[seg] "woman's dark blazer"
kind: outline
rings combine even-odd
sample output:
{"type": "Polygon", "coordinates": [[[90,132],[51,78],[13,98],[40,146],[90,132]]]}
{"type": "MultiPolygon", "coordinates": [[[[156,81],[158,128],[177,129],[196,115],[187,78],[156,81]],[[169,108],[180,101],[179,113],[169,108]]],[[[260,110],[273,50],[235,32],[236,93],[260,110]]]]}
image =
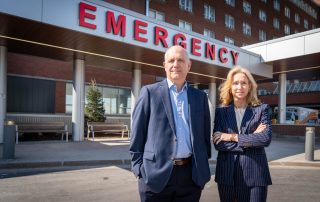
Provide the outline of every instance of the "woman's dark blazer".
{"type": "Polygon", "coordinates": [[[268,166],[268,163],[264,147],[266,147],[271,143],[272,134],[271,123],[269,113],[269,106],[266,104],[262,104],[254,107],[252,106],[248,106],[243,117],[240,131],[238,131],[234,107],[232,103],[231,105],[217,108],[215,113],[214,132],[218,131],[226,133],[234,133],[239,134],[238,142],[230,142],[222,141],[215,145],[216,150],[218,150],[217,164],[216,168],[215,181],[218,183],[228,185],[234,185],[234,176],[235,172],[239,172],[243,177],[243,181],[248,187],[259,186],[264,186],[271,185],[272,183],[268,166]],[[253,133],[261,122],[267,125],[266,129],[259,133],[253,133]],[[235,162],[237,158],[239,161],[239,167],[235,170],[235,162]]]}

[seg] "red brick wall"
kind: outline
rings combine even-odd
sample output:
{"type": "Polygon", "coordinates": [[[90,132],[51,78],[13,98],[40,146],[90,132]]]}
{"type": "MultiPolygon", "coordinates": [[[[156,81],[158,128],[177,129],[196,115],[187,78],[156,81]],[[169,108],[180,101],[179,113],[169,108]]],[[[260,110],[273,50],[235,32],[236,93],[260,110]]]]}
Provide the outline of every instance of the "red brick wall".
{"type": "Polygon", "coordinates": [[[57,81],[56,84],[55,102],[55,113],[65,113],[65,109],[66,97],[66,84],[65,82],[57,81]]]}
{"type": "Polygon", "coordinates": [[[320,137],[320,126],[318,125],[286,125],[274,124],[276,125],[272,125],[272,132],[277,135],[294,136],[305,136],[306,131],[306,127],[312,126],[310,127],[315,127],[316,132],[315,130],[316,137],[320,137]]]}
{"type": "MultiPolygon", "coordinates": [[[[47,78],[56,80],[55,111],[57,113],[65,113],[65,105],[66,83],[68,81],[72,81],[73,77],[73,65],[71,62],[67,62],[33,56],[13,53],[8,53],[7,68],[8,74],[12,74],[26,76],[41,77],[45,79],[47,78]]],[[[115,71],[107,69],[87,66],[85,69],[85,78],[86,82],[90,82],[94,78],[98,84],[110,85],[120,87],[131,87],[132,79],[131,80],[132,72],[125,72],[115,71]]],[[[142,75],[142,85],[150,84],[155,82],[155,76],[149,75],[142,75]]]]}
{"type": "Polygon", "coordinates": [[[11,74],[28,75],[28,76],[43,77],[54,79],[71,80],[72,78],[72,64],[67,62],[60,61],[46,58],[36,57],[38,56],[25,55],[13,53],[8,53],[7,68],[7,72],[11,74]]]}
{"type": "MultiPolygon", "coordinates": [[[[259,42],[259,29],[263,30],[267,32],[267,40],[273,39],[273,37],[279,37],[284,36],[284,25],[288,24],[291,30],[291,34],[293,34],[296,28],[299,32],[306,31],[303,26],[303,20],[307,19],[309,23],[309,29],[311,29],[312,23],[318,27],[320,26],[320,22],[313,18],[293,4],[287,0],[281,0],[280,5],[280,11],[275,11],[273,7],[273,1],[268,1],[268,3],[263,3],[262,1],[252,0],[247,0],[251,5],[251,15],[245,14],[243,11],[243,1],[236,1],[235,7],[232,7],[226,4],[224,0],[211,1],[211,0],[193,0],[193,13],[182,11],[179,7],[179,0],[168,0],[164,3],[154,0],[150,2],[150,8],[165,13],[165,21],[171,24],[178,26],[179,19],[192,23],[192,27],[193,31],[203,35],[204,27],[215,32],[216,39],[223,41],[225,36],[232,37],[235,41],[235,45],[240,46],[244,43],[249,44],[259,42]],[[216,16],[216,22],[210,22],[204,19],[204,3],[210,5],[215,8],[216,16]],[[225,27],[225,13],[232,15],[235,20],[235,29],[232,30],[225,27]],[[252,36],[247,36],[243,34],[242,26],[244,21],[250,23],[252,31],[252,36]],[[267,16],[267,22],[265,23],[259,20],[259,10],[260,8],[266,12],[267,16]],[[273,28],[273,17],[277,17],[280,22],[280,30],[273,28]],[[289,7],[291,16],[289,20],[284,13],[285,6],[289,7]],[[300,24],[294,23],[294,16],[297,11],[300,16],[300,24]]],[[[310,2],[309,5],[319,10],[315,5],[310,2]]]]}
{"type": "Polygon", "coordinates": [[[105,2],[110,3],[114,5],[116,5],[130,10],[143,14],[145,14],[145,0],[113,0],[104,0],[105,2]]]}

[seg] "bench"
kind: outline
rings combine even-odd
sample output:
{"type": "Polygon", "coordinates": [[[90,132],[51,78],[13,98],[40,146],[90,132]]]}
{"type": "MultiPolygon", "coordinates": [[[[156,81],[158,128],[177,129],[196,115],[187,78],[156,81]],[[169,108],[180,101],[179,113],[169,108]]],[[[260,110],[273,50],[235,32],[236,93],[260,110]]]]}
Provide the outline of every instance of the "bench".
{"type": "Polygon", "coordinates": [[[124,133],[126,132],[128,136],[128,140],[130,137],[130,133],[128,127],[128,125],[126,125],[122,122],[113,123],[101,122],[88,122],[87,125],[88,126],[87,131],[87,138],[88,140],[91,132],[92,134],[93,142],[94,140],[94,136],[95,132],[101,132],[110,133],[121,132],[122,136],[122,138],[124,137],[124,133]]]}
{"type": "Polygon", "coordinates": [[[40,123],[17,123],[16,126],[16,144],[20,143],[19,142],[19,134],[26,133],[46,133],[50,132],[61,133],[61,140],[63,140],[63,136],[66,135],[66,142],[68,142],[68,129],[67,124],[66,124],[63,122],[42,122],[40,123]]]}

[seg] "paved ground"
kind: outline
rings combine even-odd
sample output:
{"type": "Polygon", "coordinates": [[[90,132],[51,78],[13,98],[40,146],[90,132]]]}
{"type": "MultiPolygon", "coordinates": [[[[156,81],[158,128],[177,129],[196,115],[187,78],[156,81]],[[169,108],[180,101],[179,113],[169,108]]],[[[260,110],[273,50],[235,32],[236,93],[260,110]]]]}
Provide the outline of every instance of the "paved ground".
{"type": "MultiPolygon", "coordinates": [[[[130,164],[130,156],[128,151],[129,147],[129,140],[118,138],[108,138],[93,142],[92,141],[74,142],[53,141],[33,142],[22,142],[15,146],[15,159],[0,159],[0,169],[9,168],[42,167],[49,167],[77,165],[100,165],[104,164],[109,165],[113,165],[130,164]]],[[[270,146],[266,148],[267,156],[271,164],[276,165],[292,165],[315,166],[320,166],[320,142],[316,141],[314,155],[315,161],[309,162],[304,160],[304,140],[299,139],[277,138],[273,138],[270,146]]],[[[212,149],[212,156],[211,163],[215,163],[217,152],[213,147],[212,149]]],[[[0,147],[0,158],[2,155],[2,144],[0,147]]]]}
{"type": "MultiPolygon", "coordinates": [[[[130,201],[139,201],[137,190],[137,182],[130,170],[130,157],[128,151],[128,147],[129,141],[125,139],[112,139],[108,138],[97,142],[88,141],[80,142],[64,142],[56,141],[34,142],[23,142],[16,146],[15,159],[0,160],[0,201],[6,201],[10,202],[17,201],[31,202],[38,201],[75,201],[79,202],[94,201],[119,201],[123,202],[130,201]]],[[[274,138],[271,144],[266,150],[272,175],[273,183],[269,190],[268,201],[272,202],[277,201],[309,202],[314,201],[319,201],[320,197],[320,143],[316,141],[315,161],[304,161],[304,140],[296,139],[274,138]]],[[[205,202],[214,201],[219,201],[216,184],[213,180],[214,176],[204,189],[201,201],[205,202]]],[[[214,174],[215,164],[215,160],[217,152],[213,149],[213,157],[210,161],[211,171],[214,174]]],[[[0,147],[0,156],[2,156],[2,144],[0,147]]]]}
{"type": "MultiPolygon", "coordinates": [[[[25,174],[18,177],[5,178],[0,180],[0,201],[13,202],[21,201],[26,202],[40,202],[44,201],[53,202],[85,202],[89,201],[100,202],[106,201],[111,202],[139,202],[137,186],[137,181],[131,172],[127,168],[112,166],[103,166],[98,168],[88,167],[74,167],[64,170],[57,170],[56,168],[26,169],[15,171],[18,174],[22,172],[25,174]]],[[[284,202],[288,201],[293,202],[310,202],[319,201],[320,195],[320,168],[299,166],[295,167],[287,166],[270,166],[273,181],[273,185],[269,187],[268,202],[284,202]]],[[[211,181],[206,185],[201,198],[201,202],[215,202],[219,201],[217,186],[213,179],[215,179],[213,174],[211,181]]],[[[210,170],[214,173],[214,165],[210,170]]]]}

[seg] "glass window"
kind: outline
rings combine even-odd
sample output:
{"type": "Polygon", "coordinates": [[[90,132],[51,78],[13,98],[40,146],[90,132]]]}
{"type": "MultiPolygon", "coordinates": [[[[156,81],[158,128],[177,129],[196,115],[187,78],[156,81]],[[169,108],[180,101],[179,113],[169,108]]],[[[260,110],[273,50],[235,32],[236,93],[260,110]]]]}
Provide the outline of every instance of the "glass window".
{"type": "Polygon", "coordinates": [[[151,9],[149,9],[149,17],[153,18],[160,21],[165,21],[165,14],[161,12],[151,9]]]}
{"type": "Polygon", "coordinates": [[[262,10],[259,10],[259,18],[261,21],[266,22],[267,18],[266,12],[262,10]]]}
{"type": "Polygon", "coordinates": [[[288,18],[290,18],[290,9],[287,7],[285,7],[285,16],[288,18]]]}
{"type": "Polygon", "coordinates": [[[242,47],[246,46],[250,45],[244,42],[242,43],[242,47]]]}
{"type": "Polygon", "coordinates": [[[279,29],[280,27],[280,23],[278,18],[273,18],[273,24],[274,28],[279,29]]]}
{"type": "Polygon", "coordinates": [[[65,112],[68,113],[72,113],[72,108],[73,98],[72,94],[73,96],[73,88],[71,83],[67,83],[66,86],[66,103],[65,112]]]}
{"type": "Polygon", "coordinates": [[[205,4],[204,7],[204,18],[206,19],[214,22],[215,20],[215,10],[212,6],[205,4]]]}
{"type": "Polygon", "coordinates": [[[299,14],[296,13],[295,16],[295,22],[298,24],[300,24],[300,18],[299,14]]]}
{"type": "Polygon", "coordinates": [[[266,41],[266,32],[262,30],[259,30],[259,40],[262,41],[266,41]]]}
{"type": "Polygon", "coordinates": [[[215,33],[213,31],[206,29],[204,29],[204,36],[211,38],[215,38],[215,33]]]}
{"type": "Polygon", "coordinates": [[[179,27],[186,30],[191,31],[192,31],[192,24],[182,20],[179,20],[179,27]]]}
{"type": "Polygon", "coordinates": [[[116,88],[105,88],[102,93],[103,95],[103,103],[106,115],[107,114],[117,114],[117,107],[118,89],[116,88]]]}
{"type": "Polygon", "coordinates": [[[307,29],[308,29],[308,22],[305,18],[304,20],[304,28],[307,29]]]}
{"type": "Polygon", "coordinates": [[[225,36],[224,41],[227,43],[234,45],[234,39],[233,39],[229,37],[225,36]]]}
{"type": "Polygon", "coordinates": [[[243,11],[246,13],[251,15],[251,4],[248,2],[247,1],[243,1],[243,11]]]}
{"type": "Polygon", "coordinates": [[[226,4],[231,5],[229,6],[235,7],[235,0],[225,0],[226,4]]]}
{"type": "Polygon", "coordinates": [[[316,29],[316,25],[312,24],[312,29],[316,29]]]}
{"type": "Polygon", "coordinates": [[[262,2],[267,3],[267,0],[261,0],[262,2]]]}
{"type": "Polygon", "coordinates": [[[182,9],[189,12],[192,12],[192,0],[179,0],[179,5],[180,9],[182,9]]]}
{"type": "Polygon", "coordinates": [[[243,33],[246,35],[251,36],[251,25],[247,24],[249,23],[243,22],[243,33]]]}
{"type": "MultiPolygon", "coordinates": [[[[130,89],[118,88],[114,88],[101,86],[97,86],[100,91],[102,92],[104,109],[106,114],[122,114],[126,115],[131,113],[131,93],[130,89]]],[[[67,83],[66,88],[66,113],[72,113],[72,85],[71,83],[67,83]]],[[[87,90],[89,86],[90,85],[86,85],[85,88],[85,94],[87,94],[87,90]]],[[[87,103],[87,99],[85,97],[85,103],[87,103]]]]}
{"type": "Polygon", "coordinates": [[[278,11],[280,11],[280,0],[274,0],[273,3],[274,9],[278,11]]]}
{"type": "Polygon", "coordinates": [[[227,28],[234,29],[234,19],[231,15],[225,14],[225,25],[227,28]]]}
{"type": "Polygon", "coordinates": [[[290,35],[290,29],[289,25],[285,24],[284,29],[284,31],[286,35],[290,35]]]}
{"type": "Polygon", "coordinates": [[[311,16],[315,19],[317,19],[317,17],[318,13],[316,9],[313,8],[303,0],[289,0],[301,9],[311,16]]]}

